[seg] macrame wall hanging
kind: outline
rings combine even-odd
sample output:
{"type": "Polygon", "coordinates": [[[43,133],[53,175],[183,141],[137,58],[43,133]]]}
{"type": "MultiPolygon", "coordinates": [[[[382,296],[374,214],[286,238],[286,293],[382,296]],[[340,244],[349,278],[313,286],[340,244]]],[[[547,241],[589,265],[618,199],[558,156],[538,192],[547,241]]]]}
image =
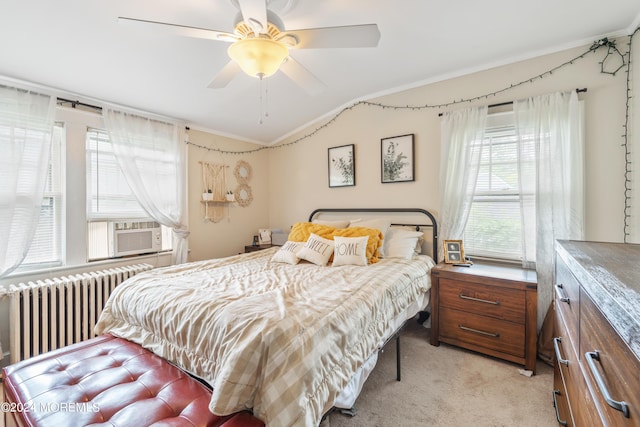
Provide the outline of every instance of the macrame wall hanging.
{"type": "Polygon", "coordinates": [[[203,197],[202,201],[204,206],[204,221],[219,222],[224,216],[224,211],[226,204],[226,170],[227,166],[223,164],[214,164],[206,162],[200,162],[202,170],[202,179],[203,197]]]}

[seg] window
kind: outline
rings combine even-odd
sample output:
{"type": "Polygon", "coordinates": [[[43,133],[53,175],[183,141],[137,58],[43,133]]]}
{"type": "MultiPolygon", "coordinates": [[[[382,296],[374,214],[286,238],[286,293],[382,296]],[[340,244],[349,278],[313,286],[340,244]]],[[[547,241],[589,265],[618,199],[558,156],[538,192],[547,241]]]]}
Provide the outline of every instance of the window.
{"type": "Polygon", "coordinates": [[[21,264],[21,268],[30,268],[42,265],[59,265],[63,263],[64,207],[63,191],[64,149],[65,131],[62,124],[55,124],[51,147],[51,154],[39,220],[33,241],[25,258],[21,264]]]}
{"type": "Polygon", "coordinates": [[[482,145],[479,171],[474,196],[464,234],[465,253],[481,257],[518,260],[522,259],[522,222],[517,158],[518,154],[517,136],[512,112],[492,114],[488,117],[484,140],[475,142],[482,145]]]}
{"type": "Polygon", "coordinates": [[[87,160],[87,205],[88,219],[149,218],[147,214],[137,201],[118,166],[108,135],[106,131],[90,128],[87,132],[86,150],[87,160]]]}
{"type": "Polygon", "coordinates": [[[117,256],[115,248],[116,243],[113,239],[116,234],[115,230],[120,228],[143,229],[154,228],[147,225],[154,224],[160,227],[162,236],[162,250],[171,250],[171,230],[152,221],[136,199],[119,167],[106,131],[89,127],[86,136],[87,192],[87,256],[88,260],[111,258],[117,256]]]}
{"type": "MultiPolygon", "coordinates": [[[[125,244],[130,242],[136,249],[147,235],[133,233],[117,240],[123,247],[114,254],[109,238],[113,238],[122,228],[141,229],[152,228],[157,237],[157,223],[150,219],[131,192],[115,160],[101,114],[96,114],[95,109],[68,108],[58,104],[55,114],[50,156],[46,177],[46,183],[40,208],[38,224],[24,260],[15,272],[16,277],[40,270],[61,271],[67,267],[83,267],[89,261],[95,261],[143,253],[135,250],[129,251],[125,244]]],[[[160,225],[162,252],[172,250],[172,229],[160,225]]],[[[21,128],[6,126],[0,124],[0,140],[13,136],[23,137],[21,128]]],[[[155,239],[153,250],[145,252],[157,253],[158,243],[155,239]]],[[[41,132],[30,136],[37,140],[41,132]]],[[[165,263],[169,256],[163,256],[161,262],[165,263]]]]}

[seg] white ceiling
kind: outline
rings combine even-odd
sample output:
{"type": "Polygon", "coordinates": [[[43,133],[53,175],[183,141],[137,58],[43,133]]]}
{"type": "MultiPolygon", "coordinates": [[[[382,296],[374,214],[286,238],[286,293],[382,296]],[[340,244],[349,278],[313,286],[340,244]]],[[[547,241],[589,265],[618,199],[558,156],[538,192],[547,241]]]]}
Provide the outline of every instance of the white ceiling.
{"type": "Polygon", "coordinates": [[[118,23],[118,16],[165,22],[232,32],[236,10],[231,0],[3,0],[0,9],[0,75],[62,90],[80,100],[105,101],[184,120],[189,126],[249,141],[270,144],[330,113],[361,99],[418,85],[425,82],[589,43],[603,37],[629,34],[640,21],[640,0],[535,0],[441,0],[268,0],[288,30],[297,29],[376,23],[381,33],[378,48],[354,48],[291,50],[291,56],[326,84],[327,88],[321,95],[310,96],[279,71],[267,81],[268,117],[260,124],[260,80],[241,74],[224,89],[208,89],[207,85],[229,60],[226,53],[227,43],[138,30],[118,23]]]}

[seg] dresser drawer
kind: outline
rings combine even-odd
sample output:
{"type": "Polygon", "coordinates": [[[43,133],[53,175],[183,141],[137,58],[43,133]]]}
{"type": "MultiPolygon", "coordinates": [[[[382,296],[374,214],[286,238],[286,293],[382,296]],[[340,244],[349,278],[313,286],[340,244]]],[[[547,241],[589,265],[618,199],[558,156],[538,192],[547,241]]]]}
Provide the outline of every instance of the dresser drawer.
{"type": "Polygon", "coordinates": [[[565,384],[560,373],[558,364],[556,363],[554,367],[553,399],[554,406],[556,411],[556,417],[559,424],[571,427],[575,425],[570,413],[565,384]]]}
{"type": "Polygon", "coordinates": [[[440,307],[440,331],[442,340],[456,345],[460,345],[465,343],[522,358],[525,356],[525,331],[523,325],[504,321],[489,317],[442,307],[440,307]]]}
{"type": "MultiPolygon", "coordinates": [[[[578,282],[567,266],[561,258],[557,256],[556,275],[556,282],[554,287],[556,304],[555,306],[557,311],[560,312],[565,320],[569,335],[578,338],[579,309],[580,299],[580,287],[578,282]]],[[[579,351],[576,345],[575,352],[579,351]]],[[[575,343],[577,346],[577,338],[575,343]]]]}
{"type": "Polygon", "coordinates": [[[561,379],[565,387],[565,398],[570,408],[570,418],[575,426],[585,426],[594,427],[602,425],[599,421],[599,417],[589,390],[584,379],[578,355],[575,350],[578,346],[571,341],[573,341],[567,330],[566,324],[561,317],[556,317],[556,323],[555,327],[557,336],[554,340],[554,345],[556,356],[556,360],[555,364],[557,368],[556,374],[560,374],[561,379]]]}
{"type": "Polygon", "coordinates": [[[441,306],[499,319],[521,324],[525,323],[525,310],[526,300],[525,291],[456,280],[441,278],[440,283],[440,289],[439,294],[441,306]]]}
{"type": "Polygon", "coordinates": [[[626,345],[604,317],[588,295],[582,290],[581,301],[580,334],[580,352],[582,360],[583,370],[593,392],[596,405],[606,423],[611,426],[640,426],[640,362],[626,345]],[[615,409],[605,401],[603,392],[608,392],[611,399],[620,402],[624,402],[628,412],[628,418],[624,415],[623,411],[615,409]],[[597,350],[597,359],[592,356],[597,350]],[[598,376],[602,384],[598,384],[598,376]]]}

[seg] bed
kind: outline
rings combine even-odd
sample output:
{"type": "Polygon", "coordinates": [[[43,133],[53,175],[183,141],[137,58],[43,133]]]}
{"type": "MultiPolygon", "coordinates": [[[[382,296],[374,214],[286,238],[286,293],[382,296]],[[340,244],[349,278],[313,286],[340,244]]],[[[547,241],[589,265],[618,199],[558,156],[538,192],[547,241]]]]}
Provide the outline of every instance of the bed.
{"type": "MultiPolygon", "coordinates": [[[[349,216],[352,230],[360,229],[372,236],[377,232],[383,237],[382,227],[373,227],[382,216],[389,226],[384,230],[388,236],[405,234],[407,228],[431,231],[418,247],[430,247],[427,253],[408,257],[383,256],[369,259],[367,265],[317,265],[306,260],[292,264],[274,261],[284,250],[284,246],[218,259],[195,262],[157,269],[137,275],[118,287],[107,303],[96,327],[97,334],[110,333],[141,345],[209,384],[213,390],[209,408],[213,413],[223,415],[249,409],[269,426],[317,426],[330,408],[351,406],[375,362],[378,350],[396,333],[403,324],[427,306],[430,285],[429,271],[437,257],[437,227],[433,214],[421,209],[320,209],[313,212],[308,221],[294,225],[289,237],[300,227],[337,233],[334,242],[351,242],[358,238],[339,230],[331,216],[349,216]]],[[[344,259],[336,248],[334,264],[344,259]]],[[[313,237],[308,237],[301,245],[307,248],[313,237]]],[[[368,251],[373,238],[364,239],[368,251]]],[[[378,249],[385,249],[381,238],[378,249]]]]}

